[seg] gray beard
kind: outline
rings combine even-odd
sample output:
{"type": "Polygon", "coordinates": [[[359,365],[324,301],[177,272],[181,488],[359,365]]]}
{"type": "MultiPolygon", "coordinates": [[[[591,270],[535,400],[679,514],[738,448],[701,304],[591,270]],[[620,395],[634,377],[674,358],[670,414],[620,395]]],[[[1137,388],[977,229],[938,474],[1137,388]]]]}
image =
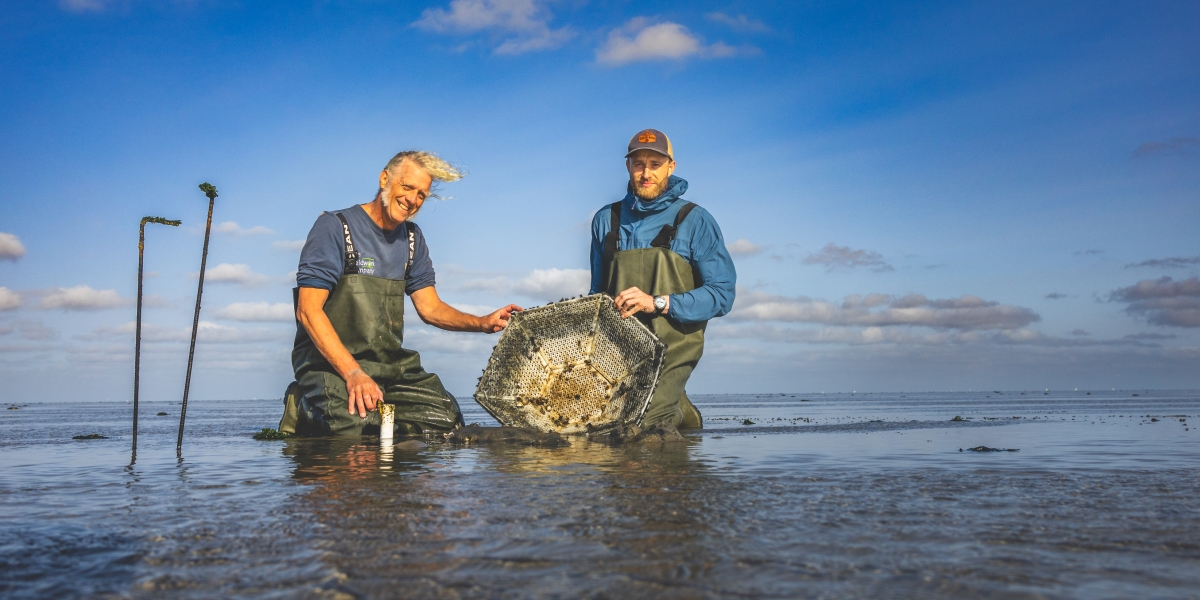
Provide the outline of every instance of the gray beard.
{"type": "Polygon", "coordinates": [[[640,199],[649,201],[657,198],[665,192],[669,184],[669,178],[660,182],[659,184],[647,191],[643,191],[635,182],[631,180],[631,187],[633,190],[634,195],[640,199]]]}
{"type": "Polygon", "coordinates": [[[381,188],[377,194],[377,198],[381,201],[382,207],[386,209],[390,206],[390,200],[387,193],[386,189],[381,188]]]}

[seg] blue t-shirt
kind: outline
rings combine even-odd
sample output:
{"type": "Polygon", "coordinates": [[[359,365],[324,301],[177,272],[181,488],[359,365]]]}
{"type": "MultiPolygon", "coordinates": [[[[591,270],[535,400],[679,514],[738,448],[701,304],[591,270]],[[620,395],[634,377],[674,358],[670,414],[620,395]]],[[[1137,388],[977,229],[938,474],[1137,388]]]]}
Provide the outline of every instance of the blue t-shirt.
{"type": "Polygon", "coordinates": [[[297,286],[319,288],[332,291],[344,272],[345,248],[341,223],[335,213],[340,213],[347,219],[355,249],[359,253],[358,268],[360,274],[396,280],[406,279],[404,273],[409,254],[408,235],[410,228],[414,235],[413,261],[405,287],[407,295],[435,284],[435,273],[423,233],[415,223],[405,222],[391,231],[385,231],[373,222],[361,206],[356,205],[349,208],[322,214],[311,229],[301,252],[297,274],[297,286]]]}

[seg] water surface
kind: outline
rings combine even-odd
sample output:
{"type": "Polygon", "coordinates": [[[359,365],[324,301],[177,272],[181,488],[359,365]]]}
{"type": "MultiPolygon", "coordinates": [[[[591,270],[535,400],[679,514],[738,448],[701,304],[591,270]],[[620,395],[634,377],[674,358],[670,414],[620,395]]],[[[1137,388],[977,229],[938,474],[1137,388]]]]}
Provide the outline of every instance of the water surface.
{"type": "MultiPolygon", "coordinates": [[[[144,403],[138,462],[129,466],[129,404],[28,404],[0,415],[0,593],[7,597],[643,597],[1200,598],[1200,434],[1190,423],[1200,419],[1200,393],[1188,392],[1027,392],[838,395],[804,394],[698,396],[693,399],[706,418],[706,428],[683,443],[610,447],[578,438],[568,448],[456,447],[434,442],[419,451],[383,451],[375,438],[256,442],[249,435],[278,420],[278,401],[191,402],[182,463],[173,456],[178,404],[144,403]],[[74,441],[72,435],[101,433],[110,439],[74,441]],[[970,452],[979,445],[1020,452],[970,452]]],[[[491,420],[467,398],[467,422],[491,420]]]]}

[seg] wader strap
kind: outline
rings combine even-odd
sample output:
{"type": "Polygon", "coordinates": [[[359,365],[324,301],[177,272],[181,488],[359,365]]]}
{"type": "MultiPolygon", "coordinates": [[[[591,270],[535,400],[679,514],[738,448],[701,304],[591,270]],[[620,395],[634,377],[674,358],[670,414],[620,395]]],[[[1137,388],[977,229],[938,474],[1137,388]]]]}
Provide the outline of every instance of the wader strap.
{"type": "Polygon", "coordinates": [[[345,246],[344,269],[343,275],[358,274],[358,262],[359,254],[354,248],[349,225],[343,214],[339,213],[334,213],[342,225],[343,229],[345,246]]]}
{"type": "Polygon", "coordinates": [[[415,250],[415,235],[406,222],[405,227],[407,232],[408,246],[408,259],[405,265],[404,272],[404,278],[406,281],[409,277],[409,272],[414,260],[415,250]]]}
{"type": "Polygon", "coordinates": [[[607,285],[610,265],[618,249],[620,230],[621,201],[610,204],[610,229],[605,238],[603,250],[603,263],[604,275],[602,282],[607,285]]]}
{"type": "Polygon", "coordinates": [[[665,248],[669,249],[672,242],[676,236],[678,228],[681,224],[695,207],[695,203],[687,202],[679,211],[672,225],[664,225],[651,243],[651,247],[665,248]]]}

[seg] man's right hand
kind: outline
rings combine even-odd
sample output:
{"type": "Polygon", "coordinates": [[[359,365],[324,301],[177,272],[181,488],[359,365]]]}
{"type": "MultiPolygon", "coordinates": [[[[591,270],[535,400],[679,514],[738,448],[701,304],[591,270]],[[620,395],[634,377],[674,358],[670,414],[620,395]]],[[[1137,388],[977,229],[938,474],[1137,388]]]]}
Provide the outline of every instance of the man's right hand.
{"type": "Polygon", "coordinates": [[[367,375],[360,369],[355,369],[349,373],[346,379],[346,385],[348,392],[348,409],[351,415],[357,413],[362,418],[366,418],[368,412],[375,410],[376,404],[382,401],[383,395],[382,391],[372,378],[367,375]]]}

